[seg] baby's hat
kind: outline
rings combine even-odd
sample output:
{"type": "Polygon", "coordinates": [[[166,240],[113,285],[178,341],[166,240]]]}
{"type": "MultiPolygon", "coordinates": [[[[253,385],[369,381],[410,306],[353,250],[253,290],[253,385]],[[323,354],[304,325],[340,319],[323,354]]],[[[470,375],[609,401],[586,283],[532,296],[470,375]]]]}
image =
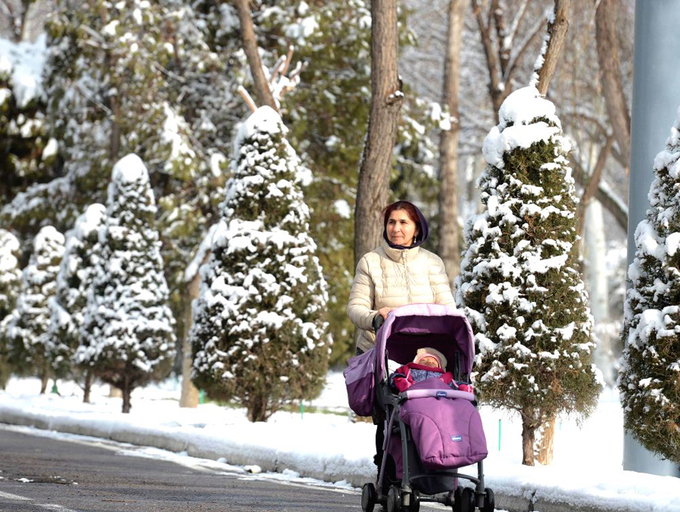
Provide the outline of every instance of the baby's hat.
{"type": "Polygon", "coordinates": [[[429,347],[425,347],[418,349],[415,357],[413,363],[419,363],[419,361],[425,357],[432,357],[436,358],[439,362],[441,368],[446,370],[447,364],[447,360],[445,356],[439,351],[433,348],[429,347]]]}

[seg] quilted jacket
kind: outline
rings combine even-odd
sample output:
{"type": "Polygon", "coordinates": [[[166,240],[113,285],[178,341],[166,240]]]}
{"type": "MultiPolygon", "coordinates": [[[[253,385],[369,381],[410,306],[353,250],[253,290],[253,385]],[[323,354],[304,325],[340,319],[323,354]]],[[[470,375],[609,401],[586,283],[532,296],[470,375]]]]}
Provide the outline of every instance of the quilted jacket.
{"type": "Polygon", "coordinates": [[[375,335],[372,329],[372,321],[381,307],[397,307],[409,304],[420,303],[455,304],[449,285],[449,281],[442,260],[431,252],[419,247],[408,249],[398,249],[390,247],[383,239],[381,246],[363,256],[357,266],[347,308],[347,313],[350,319],[357,328],[356,347],[365,352],[375,345],[375,335]]]}

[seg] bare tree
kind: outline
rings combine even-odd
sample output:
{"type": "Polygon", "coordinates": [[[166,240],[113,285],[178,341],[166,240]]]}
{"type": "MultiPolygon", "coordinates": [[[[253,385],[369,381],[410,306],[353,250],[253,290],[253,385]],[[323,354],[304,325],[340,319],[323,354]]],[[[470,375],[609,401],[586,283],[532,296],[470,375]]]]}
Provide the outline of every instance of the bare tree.
{"type": "Polygon", "coordinates": [[[260,106],[267,105],[277,111],[279,111],[264,73],[253,26],[253,22],[248,0],[233,0],[238,12],[241,29],[241,35],[243,47],[248,60],[249,66],[253,79],[257,101],[260,106]]]}
{"type": "Polygon", "coordinates": [[[372,27],[371,52],[371,100],[368,129],[360,167],[355,210],[355,264],[366,253],[372,250],[378,244],[383,227],[380,217],[381,208],[385,206],[388,196],[390,170],[400,110],[403,99],[398,71],[398,43],[397,6],[395,1],[372,0],[371,5],[372,27]]]}
{"type": "Polygon", "coordinates": [[[523,57],[544,27],[542,19],[534,23],[527,28],[525,22],[533,0],[521,0],[514,10],[515,14],[508,25],[506,12],[501,0],[491,0],[485,12],[479,0],[471,0],[473,13],[477,22],[486,59],[489,77],[488,87],[494,110],[494,114],[498,123],[498,112],[503,101],[512,91],[512,80],[520,65],[523,57]],[[520,33],[527,34],[520,42],[515,42],[520,33]]]}
{"type": "Polygon", "coordinates": [[[597,0],[598,5],[595,18],[596,26],[596,35],[598,62],[600,68],[602,91],[604,97],[608,115],[624,166],[628,168],[630,155],[631,121],[626,98],[624,94],[620,69],[619,46],[615,28],[617,4],[614,0],[597,0]]]}
{"type": "Polygon", "coordinates": [[[439,199],[440,227],[439,253],[444,263],[452,289],[455,278],[459,272],[460,260],[459,245],[458,204],[458,145],[460,133],[459,94],[460,79],[462,35],[467,4],[467,0],[449,0],[447,17],[448,21],[444,71],[443,102],[448,108],[451,124],[450,129],[442,131],[440,141],[440,174],[441,186],[439,199]]]}

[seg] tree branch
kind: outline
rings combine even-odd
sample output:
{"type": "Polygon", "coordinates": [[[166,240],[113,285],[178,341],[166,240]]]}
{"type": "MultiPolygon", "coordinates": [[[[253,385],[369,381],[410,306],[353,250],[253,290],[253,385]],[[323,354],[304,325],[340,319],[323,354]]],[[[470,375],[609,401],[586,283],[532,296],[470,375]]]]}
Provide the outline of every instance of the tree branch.
{"type": "Polygon", "coordinates": [[[253,78],[256,96],[260,105],[268,105],[276,111],[279,111],[278,107],[275,102],[267,80],[265,76],[254,31],[252,17],[249,5],[247,0],[233,0],[238,12],[240,23],[243,48],[248,60],[250,70],[253,78]]]}
{"type": "Polygon", "coordinates": [[[537,89],[542,96],[546,95],[552,78],[554,74],[569,26],[568,11],[570,6],[571,0],[555,0],[555,4],[552,21],[548,25],[548,37],[547,48],[543,57],[543,62],[537,74],[538,78],[537,89]]]}

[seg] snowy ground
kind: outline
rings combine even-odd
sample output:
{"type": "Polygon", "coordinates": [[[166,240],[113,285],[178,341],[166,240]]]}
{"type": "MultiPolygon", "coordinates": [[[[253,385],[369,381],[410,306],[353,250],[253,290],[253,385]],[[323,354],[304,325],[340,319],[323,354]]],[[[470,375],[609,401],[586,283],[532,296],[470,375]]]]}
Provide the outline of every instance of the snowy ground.
{"type": "MultiPolygon", "coordinates": [[[[10,381],[5,392],[0,392],[0,413],[21,410],[59,425],[82,423],[95,425],[99,432],[123,426],[134,436],[164,435],[191,441],[210,458],[219,453],[238,454],[238,460],[228,456],[224,462],[246,465],[251,460],[273,460],[280,468],[294,466],[301,475],[320,478],[346,486],[348,482],[369,481],[374,472],[372,463],[374,427],[367,423],[352,423],[347,412],[344,382],[340,373],[330,373],[324,394],[310,404],[305,404],[306,412],[278,412],[266,423],[250,424],[243,410],[204,404],[195,409],[178,408],[179,382],[173,381],[137,390],[132,394],[132,413],[121,415],[121,399],[108,397],[108,386],[98,386],[93,391],[91,404],[81,404],[82,392],[71,383],[59,383],[60,396],[53,394],[38,396],[39,382],[33,379],[15,379],[10,381]],[[327,413],[309,413],[310,406],[326,409],[327,413]]],[[[529,468],[521,465],[521,425],[517,418],[487,407],[481,409],[489,450],[485,466],[488,485],[498,492],[552,501],[612,510],[680,512],[680,479],[622,471],[623,420],[617,394],[608,389],[602,394],[597,411],[579,427],[573,417],[557,421],[554,462],[551,466],[529,468]]],[[[298,478],[298,473],[287,471],[282,478],[298,478]]]]}

